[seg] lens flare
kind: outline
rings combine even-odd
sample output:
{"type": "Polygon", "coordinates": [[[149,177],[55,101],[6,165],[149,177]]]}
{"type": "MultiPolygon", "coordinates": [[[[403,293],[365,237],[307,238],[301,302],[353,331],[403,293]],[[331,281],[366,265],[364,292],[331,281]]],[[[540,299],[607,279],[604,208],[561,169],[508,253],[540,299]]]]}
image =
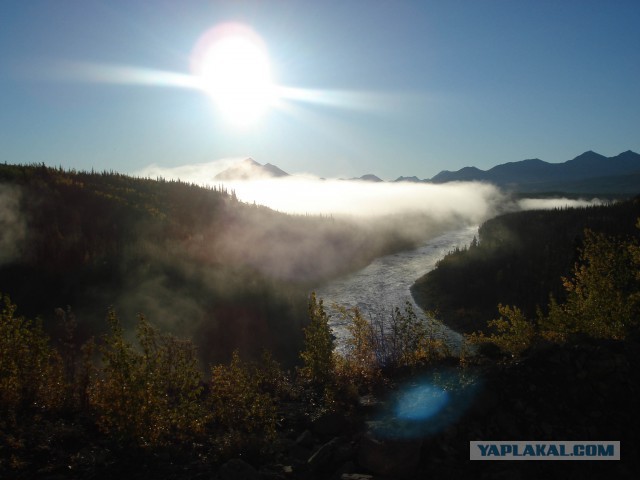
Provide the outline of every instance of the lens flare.
{"type": "Polygon", "coordinates": [[[430,418],[442,410],[449,400],[449,395],[447,391],[429,384],[418,385],[403,392],[397,404],[396,410],[396,414],[399,419],[414,420],[425,420],[430,418]]]}
{"type": "Polygon", "coordinates": [[[474,372],[446,368],[442,370],[437,369],[428,374],[415,378],[409,383],[400,387],[376,418],[370,424],[370,430],[376,435],[383,438],[406,439],[423,438],[437,434],[456,422],[467,410],[473,402],[482,381],[480,377],[474,372]]]}

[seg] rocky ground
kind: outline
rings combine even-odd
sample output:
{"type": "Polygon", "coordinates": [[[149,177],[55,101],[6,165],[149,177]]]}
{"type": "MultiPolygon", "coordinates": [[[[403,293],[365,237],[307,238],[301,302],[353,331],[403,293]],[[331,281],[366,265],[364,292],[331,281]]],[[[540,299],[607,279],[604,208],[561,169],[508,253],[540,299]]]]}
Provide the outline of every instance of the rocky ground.
{"type": "MultiPolygon", "coordinates": [[[[278,436],[266,457],[234,458],[220,465],[209,460],[205,446],[196,444],[152,452],[120,446],[96,431],[91,422],[76,418],[40,419],[23,424],[17,434],[0,433],[0,478],[73,478],[269,480],[326,479],[352,480],[489,478],[495,479],[564,478],[638,478],[640,470],[640,341],[636,338],[625,342],[601,341],[579,338],[561,346],[553,344],[539,345],[529,351],[518,361],[483,358],[464,368],[451,364],[398,381],[396,387],[380,395],[363,397],[352,412],[327,413],[312,420],[296,402],[283,404],[278,436]],[[469,461],[469,442],[473,440],[596,440],[621,442],[621,461],[469,461]],[[435,414],[428,418],[399,418],[396,406],[403,393],[403,384],[415,389],[422,384],[439,384],[440,391],[448,391],[435,414]]],[[[429,413],[414,405],[422,417],[429,413]]]]}

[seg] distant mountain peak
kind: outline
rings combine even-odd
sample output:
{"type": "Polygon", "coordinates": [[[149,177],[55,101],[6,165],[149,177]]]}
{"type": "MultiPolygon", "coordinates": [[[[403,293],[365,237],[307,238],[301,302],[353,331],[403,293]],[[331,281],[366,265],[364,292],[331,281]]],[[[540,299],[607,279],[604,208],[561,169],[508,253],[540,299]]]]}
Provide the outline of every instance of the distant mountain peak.
{"type": "Polygon", "coordinates": [[[400,176],[393,182],[411,182],[415,183],[422,182],[417,176],[406,177],[404,176],[400,176]]]}
{"type": "Polygon", "coordinates": [[[578,161],[578,162],[588,160],[593,160],[597,161],[601,160],[605,160],[608,158],[591,150],[589,150],[579,155],[573,159],[566,162],[565,163],[573,162],[578,161]]]}
{"type": "Polygon", "coordinates": [[[467,166],[455,172],[444,170],[439,173],[430,180],[433,183],[444,183],[452,181],[465,181],[482,180],[484,175],[486,172],[475,167],[471,167],[467,166]]]}
{"type": "Polygon", "coordinates": [[[273,164],[268,163],[263,165],[255,161],[253,158],[249,157],[239,162],[219,173],[213,178],[216,180],[246,180],[264,178],[272,178],[288,176],[290,175],[273,164]]]}
{"type": "Polygon", "coordinates": [[[277,166],[270,163],[266,163],[262,168],[266,171],[270,172],[272,176],[276,177],[280,177],[289,176],[289,174],[278,167],[277,166]]]}
{"type": "Polygon", "coordinates": [[[382,182],[384,181],[377,176],[373,174],[366,174],[359,177],[351,179],[354,180],[365,181],[372,182],[382,182]]]}

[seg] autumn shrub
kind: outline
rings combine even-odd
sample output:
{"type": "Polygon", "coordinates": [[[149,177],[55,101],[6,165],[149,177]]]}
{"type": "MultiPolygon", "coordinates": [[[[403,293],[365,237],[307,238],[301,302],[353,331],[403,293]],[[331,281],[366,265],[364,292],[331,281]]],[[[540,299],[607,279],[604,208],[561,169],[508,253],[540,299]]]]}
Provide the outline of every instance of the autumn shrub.
{"type": "Polygon", "coordinates": [[[206,416],[200,400],[202,389],[195,348],[191,342],[180,340],[170,335],[158,333],[143,315],[139,317],[137,331],[139,350],[126,340],[119,319],[111,309],[108,314],[110,333],[104,337],[104,344],[100,347],[103,363],[101,374],[94,379],[89,390],[90,405],[96,410],[98,426],[106,432],[124,440],[144,445],[161,445],[180,441],[203,432],[206,416]]]}
{"type": "Polygon", "coordinates": [[[640,285],[638,276],[640,261],[637,244],[586,230],[584,244],[580,254],[580,261],[575,265],[572,278],[562,278],[566,293],[566,299],[562,304],[551,298],[548,316],[542,316],[539,321],[541,329],[547,337],[563,338],[570,334],[580,333],[599,338],[623,339],[631,329],[637,327],[640,320],[640,285]]]}
{"type": "Polygon", "coordinates": [[[372,324],[364,318],[358,307],[352,309],[340,308],[340,312],[347,325],[348,334],[343,355],[336,355],[335,361],[336,369],[336,376],[343,389],[352,387],[357,391],[370,388],[376,385],[382,378],[381,368],[376,349],[376,335],[372,324]]]}
{"type": "Polygon", "coordinates": [[[89,388],[92,378],[96,372],[96,366],[94,362],[94,355],[96,346],[93,336],[81,345],[76,339],[77,327],[77,319],[70,306],[65,309],[59,308],[55,309],[55,315],[62,329],[62,334],[58,344],[58,350],[62,363],[64,375],[65,397],[64,405],[67,411],[86,411],[89,404],[89,388]]]}
{"type": "Polygon", "coordinates": [[[531,345],[535,337],[535,328],[533,323],[527,320],[520,308],[500,304],[498,306],[499,318],[489,321],[487,326],[494,331],[489,336],[482,332],[476,332],[466,336],[466,340],[472,344],[492,343],[499,347],[502,351],[513,356],[518,356],[531,345]]]}
{"type": "Polygon", "coordinates": [[[546,315],[539,309],[536,321],[528,321],[519,308],[499,305],[500,319],[489,321],[487,326],[495,332],[488,335],[480,331],[467,336],[467,341],[473,344],[493,343],[505,352],[518,356],[538,339],[563,343],[570,335],[585,335],[597,338],[624,339],[633,329],[637,329],[640,319],[640,247],[635,241],[622,239],[586,230],[579,260],[574,267],[572,277],[562,277],[566,298],[562,303],[551,296],[546,315]]]}
{"type": "Polygon", "coordinates": [[[322,299],[317,299],[315,293],[312,293],[309,300],[308,313],[310,322],[304,329],[304,348],[300,355],[303,363],[300,373],[302,378],[317,386],[323,387],[331,384],[334,379],[335,368],[334,345],[333,338],[329,324],[329,318],[324,308],[322,299]]]}
{"type": "Polygon", "coordinates": [[[378,356],[381,357],[381,362],[388,368],[392,369],[396,368],[413,367],[440,359],[449,355],[449,348],[443,340],[436,338],[432,329],[428,323],[418,317],[410,303],[406,302],[403,310],[396,306],[392,312],[388,328],[380,328],[377,343],[378,356]]]}
{"type": "Polygon", "coordinates": [[[256,367],[241,360],[238,351],[234,351],[231,361],[228,365],[216,365],[211,368],[209,403],[212,421],[218,441],[218,454],[224,457],[230,457],[238,454],[263,450],[275,437],[276,413],[274,398],[268,393],[263,390],[265,378],[256,367]]]}
{"type": "Polygon", "coordinates": [[[12,413],[22,409],[54,410],[61,407],[64,402],[65,393],[63,367],[60,355],[50,346],[48,336],[43,332],[41,324],[16,315],[16,307],[7,295],[3,295],[0,316],[0,409],[12,413]]]}
{"type": "Polygon", "coordinates": [[[411,304],[407,302],[403,310],[398,307],[393,309],[387,321],[382,317],[367,320],[359,309],[337,307],[348,332],[343,349],[335,356],[336,380],[342,395],[361,393],[372,390],[385,384],[401,369],[413,369],[422,367],[451,355],[449,349],[443,340],[436,337],[432,328],[426,320],[418,317],[411,304]]]}
{"type": "Polygon", "coordinates": [[[253,365],[253,371],[258,386],[261,391],[270,395],[275,402],[286,400],[294,400],[298,398],[300,393],[298,388],[292,381],[288,373],[283,370],[279,362],[276,361],[270,351],[265,349],[262,354],[259,362],[253,365]]]}

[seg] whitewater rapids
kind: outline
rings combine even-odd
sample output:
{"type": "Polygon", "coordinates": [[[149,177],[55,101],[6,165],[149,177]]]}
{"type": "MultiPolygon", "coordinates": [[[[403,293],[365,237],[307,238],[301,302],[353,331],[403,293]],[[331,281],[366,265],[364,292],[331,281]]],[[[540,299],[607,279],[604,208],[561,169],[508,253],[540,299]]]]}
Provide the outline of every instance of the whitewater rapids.
{"type": "Polygon", "coordinates": [[[478,226],[470,226],[452,230],[430,240],[417,249],[396,253],[378,258],[361,270],[330,282],[316,289],[317,297],[323,300],[327,312],[330,316],[330,325],[335,336],[338,351],[342,350],[347,336],[346,325],[335,306],[348,308],[358,307],[365,317],[376,321],[381,320],[385,323],[390,319],[394,307],[400,307],[402,311],[408,301],[418,316],[428,323],[437,338],[443,339],[453,352],[457,352],[462,342],[461,335],[431,318],[427,317],[413,299],[410,290],[413,283],[420,277],[435,268],[437,262],[457,247],[461,248],[469,245],[478,231],[478,226]]]}

